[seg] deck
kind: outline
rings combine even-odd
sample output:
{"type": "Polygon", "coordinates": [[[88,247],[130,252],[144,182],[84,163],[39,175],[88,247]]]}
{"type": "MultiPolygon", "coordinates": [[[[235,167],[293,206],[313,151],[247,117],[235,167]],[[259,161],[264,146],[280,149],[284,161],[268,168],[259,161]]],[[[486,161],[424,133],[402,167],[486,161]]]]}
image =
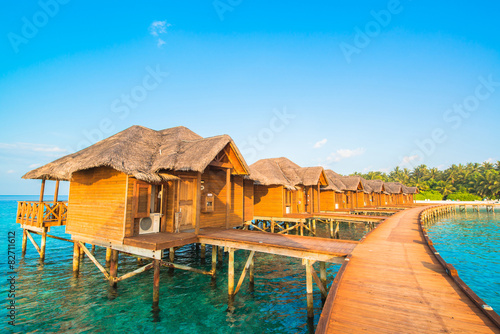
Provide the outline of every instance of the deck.
{"type": "Polygon", "coordinates": [[[352,252],[359,242],[353,241],[335,240],[324,238],[277,234],[253,231],[237,230],[206,229],[200,232],[199,238],[199,242],[219,246],[255,251],[265,253],[280,255],[325,262],[336,263],[342,263],[344,258],[352,252]]]}
{"type": "MultiPolygon", "coordinates": [[[[356,215],[344,213],[340,213],[332,212],[330,213],[324,212],[320,213],[316,213],[294,214],[285,214],[283,218],[300,219],[329,219],[337,221],[354,222],[380,222],[388,218],[385,216],[363,215],[356,215]]],[[[276,220],[280,220],[277,217],[276,220]]]]}
{"type": "Polygon", "coordinates": [[[261,232],[229,229],[231,230],[219,229],[202,229],[198,236],[194,233],[187,232],[179,233],[156,233],[137,236],[124,239],[124,244],[128,246],[132,246],[155,251],[174,247],[178,247],[194,243],[200,243],[246,250],[251,250],[259,252],[293,257],[333,263],[343,263],[343,258],[351,253],[358,243],[357,241],[345,241],[323,238],[276,234],[261,232]]]}
{"type": "Polygon", "coordinates": [[[173,233],[162,232],[158,233],[144,234],[138,236],[130,237],[124,239],[124,245],[137,247],[146,249],[154,251],[166,249],[174,247],[180,247],[189,244],[198,242],[198,239],[195,233],[189,232],[173,233]]]}
{"type": "Polygon", "coordinates": [[[318,327],[318,333],[358,333],[362,332],[385,333],[500,333],[498,329],[465,294],[446,273],[425,242],[419,230],[418,215],[424,208],[414,208],[400,213],[388,219],[376,229],[355,249],[339,283],[336,295],[329,296],[318,327]]]}

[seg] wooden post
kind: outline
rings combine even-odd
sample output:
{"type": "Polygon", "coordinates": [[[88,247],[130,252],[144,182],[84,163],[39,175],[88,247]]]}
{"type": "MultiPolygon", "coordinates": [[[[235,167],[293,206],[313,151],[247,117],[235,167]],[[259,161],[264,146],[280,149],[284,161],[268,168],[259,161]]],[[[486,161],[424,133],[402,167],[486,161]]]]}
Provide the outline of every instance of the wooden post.
{"type": "Polygon", "coordinates": [[[73,255],[73,273],[74,277],[77,277],[79,275],[80,265],[80,251],[79,246],[77,242],[74,242],[73,255]]]}
{"type": "Polygon", "coordinates": [[[226,229],[230,229],[230,220],[231,200],[231,169],[229,168],[227,169],[226,170],[226,229]]]}
{"type": "Polygon", "coordinates": [[[250,266],[249,269],[249,286],[251,291],[253,291],[254,287],[254,256],[251,260],[250,266]]]}
{"type": "MultiPolygon", "coordinates": [[[[326,268],[326,264],[325,262],[321,262],[319,263],[320,269],[320,279],[322,283],[324,288],[326,289],[327,287],[327,279],[326,268]]],[[[322,294],[322,296],[325,301],[327,296],[323,296],[322,294]]]]}
{"type": "Polygon", "coordinates": [[[202,260],[203,258],[203,261],[206,257],[206,246],[203,242],[201,245],[200,256],[202,260]]]}
{"type": "Polygon", "coordinates": [[[109,282],[110,286],[115,287],[116,287],[116,283],[114,280],[117,276],[118,264],[119,254],[117,250],[112,250],[110,266],[110,278],[109,282]]]}
{"type": "Polygon", "coordinates": [[[333,238],[334,238],[333,223],[333,221],[331,220],[329,220],[330,228],[330,237],[333,238]]]}
{"type": "Polygon", "coordinates": [[[55,204],[58,200],[59,185],[60,181],[58,180],[56,180],[55,190],[54,197],[54,202],[55,204]]]}
{"type": "Polygon", "coordinates": [[[41,250],[40,254],[40,258],[42,262],[44,261],[45,257],[46,247],[47,229],[48,228],[44,227],[42,229],[41,241],[40,250],[41,250]]]}
{"type": "Polygon", "coordinates": [[[303,236],[304,224],[303,220],[301,218],[300,223],[300,235],[303,236]]]}
{"type": "Polygon", "coordinates": [[[212,245],[212,275],[215,276],[217,261],[217,246],[213,245],[212,245]]]}
{"type": "Polygon", "coordinates": [[[22,257],[24,257],[26,253],[27,243],[27,233],[25,229],[23,229],[22,244],[22,257]]]}
{"type": "Polygon", "coordinates": [[[228,271],[228,294],[230,299],[233,297],[234,293],[234,249],[230,247],[229,252],[228,271]]]}
{"type": "Polygon", "coordinates": [[[221,264],[223,260],[223,249],[222,247],[218,247],[218,256],[219,256],[218,260],[221,264]]]}
{"type": "Polygon", "coordinates": [[[95,245],[92,245],[91,250],[91,252],[94,256],[95,252],[95,245]]]}
{"type": "Polygon", "coordinates": [[[42,204],[44,197],[45,181],[47,180],[43,179],[42,178],[41,188],[39,200],[40,204],[41,202],[42,204]]]}
{"type": "Polygon", "coordinates": [[[313,301],[313,285],[312,281],[313,281],[311,269],[310,260],[306,259],[308,260],[305,260],[306,268],[306,281],[307,303],[307,317],[309,318],[313,318],[314,316],[313,301]]]}
{"type": "Polygon", "coordinates": [[[201,202],[201,174],[199,171],[197,174],[197,184],[195,200],[195,206],[194,211],[196,216],[195,217],[195,234],[197,235],[199,234],[200,226],[200,222],[201,202]]]}
{"type": "Polygon", "coordinates": [[[173,263],[175,259],[175,248],[173,247],[172,246],[169,250],[169,258],[170,262],[172,262],[173,263]]]}
{"type": "Polygon", "coordinates": [[[160,279],[160,260],[155,259],[154,261],[153,259],[154,276],[153,285],[153,304],[156,308],[159,304],[159,293],[160,287],[159,283],[160,279]]]}
{"type": "Polygon", "coordinates": [[[111,248],[106,248],[106,267],[109,267],[110,265],[112,252],[111,248]]]}

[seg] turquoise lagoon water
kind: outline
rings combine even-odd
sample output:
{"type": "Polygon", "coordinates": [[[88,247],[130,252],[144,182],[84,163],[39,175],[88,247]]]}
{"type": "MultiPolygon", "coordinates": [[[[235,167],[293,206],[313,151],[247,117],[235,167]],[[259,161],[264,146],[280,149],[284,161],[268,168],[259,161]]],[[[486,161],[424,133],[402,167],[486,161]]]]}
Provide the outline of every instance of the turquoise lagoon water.
{"type": "MultiPolygon", "coordinates": [[[[235,299],[234,308],[227,310],[227,256],[219,267],[217,278],[179,270],[172,271],[162,267],[160,283],[160,301],[159,310],[152,310],[152,270],[119,283],[116,290],[110,288],[95,265],[85,258],[78,278],[72,278],[72,243],[48,238],[45,264],[40,263],[37,252],[29,241],[25,259],[21,259],[21,230],[15,221],[18,200],[37,200],[38,197],[0,196],[0,221],[2,228],[0,239],[0,301],[2,305],[2,321],[0,325],[0,332],[25,333],[43,333],[47,332],[66,333],[122,332],[145,333],[309,333],[314,331],[322,309],[321,295],[314,285],[314,305],[315,317],[312,324],[307,322],[306,311],[305,270],[299,259],[257,253],[255,260],[255,288],[250,292],[247,279],[235,299]],[[15,326],[9,325],[7,315],[10,270],[7,263],[8,231],[16,232],[15,243],[16,262],[14,272],[16,283],[16,315],[15,326]]],[[[207,263],[201,260],[197,249],[192,246],[186,246],[176,252],[176,262],[196,268],[210,270],[210,247],[207,247],[207,263]]],[[[365,228],[346,225],[341,227],[341,238],[360,239],[365,233],[365,228]]],[[[119,276],[138,268],[137,261],[131,257],[120,256],[119,276]]],[[[236,274],[238,278],[248,255],[247,251],[236,251],[236,274]]],[[[329,286],[340,266],[328,265],[328,281],[329,286]]],[[[62,227],[52,228],[51,234],[69,238],[62,227]]],[[[97,247],[96,256],[100,262],[104,264],[105,250],[97,247]]],[[[34,235],[35,240],[39,241],[39,235],[34,235]]]]}
{"type": "Polygon", "coordinates": [[[482,299],[498,313],[500,313],[500,213],[488,213],[484,210],[478,213],[470,211],[442,218],[428,225],[428,233],[436,248],[445,261],[453,265],[464,282],[482,299]]]}

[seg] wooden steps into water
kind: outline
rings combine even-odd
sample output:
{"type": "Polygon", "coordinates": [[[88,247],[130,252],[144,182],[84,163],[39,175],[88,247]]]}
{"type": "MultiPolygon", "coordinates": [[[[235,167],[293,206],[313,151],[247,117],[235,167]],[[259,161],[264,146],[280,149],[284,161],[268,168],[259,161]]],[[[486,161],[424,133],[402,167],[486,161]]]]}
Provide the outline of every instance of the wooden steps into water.
{"type": "Polygon", "coordinates": [[[416,208],[399,213],[389,218],[369,235],[352,253],[338,284],[328,298],[317,329],[317,333],[358,333],[362,332],[379,333],[500,333],[498,327],[485,315],[447,274],[426,243],[419,229],[418,215],[424,208],[416,208]]]}

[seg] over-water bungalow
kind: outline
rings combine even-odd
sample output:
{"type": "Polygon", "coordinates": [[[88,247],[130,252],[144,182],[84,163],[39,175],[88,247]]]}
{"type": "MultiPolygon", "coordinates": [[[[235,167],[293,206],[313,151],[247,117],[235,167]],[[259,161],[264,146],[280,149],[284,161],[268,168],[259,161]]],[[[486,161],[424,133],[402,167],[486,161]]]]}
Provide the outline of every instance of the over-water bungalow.
{"type": "Polygon", "coordinates": [[[364,183],[362,178],[358,176],[342,176],[341,180],[346,187],[344,191],[346,195],[346,208],[351,209],[357,208],[361,208],[367,206],[367,203],[365,203],[365,194],[366,192],[364,183]]]}
{"type": "Polygon", "coordinates": [[[400,205],[404,204],[403,201],[403,186],[401,183],[397,182],[385,182],[385,187],[388,193],[389,193],[389,197],[388,204],[393,205],[400,205]]]}
{"type": "Polygon", "coordinates": [[[341,176],[328,168],[325,172],[328,182],[328,186],[322,186],[320,196],[320,207],[322,212],[326,212],[346,208],[346,195],[344,191],[346,187],[344,183],[340,180],[341,176]]]}
{"type": "Polygon", "coordinates": [[[413,204],[414,202],[414,194],[420,193],[417,187],[409,187],[405,185],[403,185],[403,196],[404,204],[413,204]]]}
{"type": "Polygon", "coordinates": [[[250,178],[255,182],[254,189],[254,212],[255,216],[268,217],[283,217],[287,214],[320,212],[320,187],[328,185],[326,176],[322,167],[309,167],[303,168],[286,158],[272,158],[259,160],[250,166],[250,178]]]}
{"type": "Polygon", "coordinates": [[[386,200],[386,196],[387,192],[385,190],[385,185],[383,181],[381,180],[375,179],[377,180],[365,180],[364,183],[371,188],[372,192],[370,195],[370,200],[371,206],[380,206],[385,205],[387,204],[386,200]]]}
{"type": "MultiPolygon", "coordinates": [[[[184,127],[178,127],[157,131],[139,126],[133,126],[80,151],[61,158],[27,173],[23,179],[43,179],[42,188],[46,180],[65,180],[70,182],[69,197],[67,208],[66,230],[73,240],[155,258],[161,255],[162,245],[157,243],[153,250],[143,251],[145,237],[160,234],[172,234],[176,232],[197,232],[201,229],[210,227],[228,229],[253,219],[253,182],[244,178],[249,172],[248,166],[231,138],[227,135],[204,138],[184,127]]],[[[28,212],[18,212],[18,220],[27,230],[33,227],[28,212]]]]}

